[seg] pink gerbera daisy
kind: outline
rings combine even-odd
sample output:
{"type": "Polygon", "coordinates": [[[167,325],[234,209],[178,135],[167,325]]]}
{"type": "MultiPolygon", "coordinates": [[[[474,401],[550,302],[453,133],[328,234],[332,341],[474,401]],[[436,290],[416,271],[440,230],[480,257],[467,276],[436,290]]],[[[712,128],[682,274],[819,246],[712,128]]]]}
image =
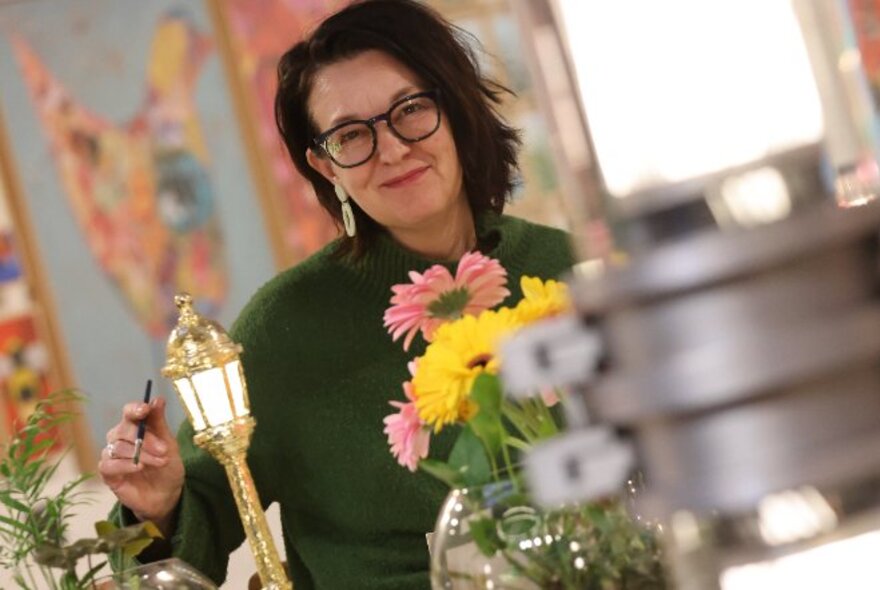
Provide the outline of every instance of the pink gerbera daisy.
{"type": "MultiPolygon", "coordinates": [[[[419,461],[428,455],[430,436],[430,430],[419,417],[415,404],[415,394],[410,380],[403,384],[403,389],[408,402],[393,401],[389,402],[393,407],[398,408],[399,412],[386,416],[383,420],[385,425],[384,432],[387,436],[392,453],[400,465],[408,468],[412,472],[416,471],[419,461]]],[[[409,365],[412,374],[415,369],[415,361],[409,365]]]]}
{"type": "Polygon", "coordinates": [[[420,330],[427,342],[432,341],[434,333],[441,324],[468,315],[475,315],[500,303],[510,294],[505,286],[507,273],[497,260],[485,256],[477,252],[465,253],[458,264],[455,277],[442,265],[434,265],[423,273],[410,272],[411,283],[395,285],[392,289],[391,305],[384,314],[384,324],[395,341],[405,334],[404,349],[408,350],[413,339],[420,330]]]}

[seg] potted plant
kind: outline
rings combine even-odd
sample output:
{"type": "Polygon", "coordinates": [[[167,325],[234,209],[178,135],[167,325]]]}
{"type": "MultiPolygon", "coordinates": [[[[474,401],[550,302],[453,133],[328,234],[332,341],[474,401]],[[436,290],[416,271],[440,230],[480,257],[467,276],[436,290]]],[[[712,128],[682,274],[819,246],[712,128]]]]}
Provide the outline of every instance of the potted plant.
{"type": "Polygon", "coordinates": [[[93,475],[83,474],[63,484],[59,493],[49,493],[50,483],[69,448],[58,451],[54,432],[73,417],[72,406],[81,400],[81,396],[71,391],[61,391],[41,399],[23,424],[17,425],[13,436],[7,444],[0,446],[0,568],[11,571],[16,586],[23,589],[44,588],[70,590],[92,588],[98,575],[109,562],[115,571],[124,571],[136,555],[162,534],[150,521],[121,529],[106,521],[95,523],[96,537],[70,541],[67,537],[70,522],[78,507],[88,503],[88,492],[81,486],[93,475]]]}

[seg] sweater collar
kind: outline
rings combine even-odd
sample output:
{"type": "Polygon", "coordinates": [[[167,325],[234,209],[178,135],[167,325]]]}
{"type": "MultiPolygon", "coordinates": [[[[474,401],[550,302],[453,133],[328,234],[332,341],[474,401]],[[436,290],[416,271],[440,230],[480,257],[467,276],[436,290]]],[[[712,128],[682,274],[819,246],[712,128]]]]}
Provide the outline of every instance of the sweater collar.
{"type": "MultiPolygon", "coordinates": [[[[354,264],[356,271],[366,280],[377,285],[386,293],[389,285],[409,281],[409,271],[422,272],[431,266],[438,264],[444,266],[454,274],[458,260],[449,261],[427,258],[411,251],[398,244],[388,233],[382,233],[377,238],[363,258],[354,264]]],[[[475,218],[478,250],[483,254],[503,262],[518,245],[522,232],[522,226],[512,218],[487,211],[475,218]]]]}

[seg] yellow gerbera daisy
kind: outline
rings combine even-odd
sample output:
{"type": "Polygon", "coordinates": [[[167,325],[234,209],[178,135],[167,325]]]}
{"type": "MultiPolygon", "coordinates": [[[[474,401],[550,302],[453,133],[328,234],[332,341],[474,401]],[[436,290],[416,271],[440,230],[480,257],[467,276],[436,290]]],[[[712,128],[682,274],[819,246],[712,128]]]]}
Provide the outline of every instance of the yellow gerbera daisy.
{"type": "Polygon", "coordinates": [[[465,316],[455,321],[442,325],[435,334],[435,338],[419,361],[413,381],[413,388],[418,392],[415,402],[419,417],[438,432],[447,424],[468,420],[476,410],[475,404],[468,398],[474,381],[482,372],[497,374],[499,363],[497,347],[501,338],[515,330],[518,325],[510,309],[503,308],[498,311],[487,310],[476,316],[465,316]]]}
{"type": "Polygon", "coordinates": [[[518,322],[524,325],[548,317],[554,316],[569,311],[572,306],[568,291],[568,286],[564,283],[553,280],[542,281],[538,278],[523,276],[520,283],[524,297],[513,310],[518,322]]]}

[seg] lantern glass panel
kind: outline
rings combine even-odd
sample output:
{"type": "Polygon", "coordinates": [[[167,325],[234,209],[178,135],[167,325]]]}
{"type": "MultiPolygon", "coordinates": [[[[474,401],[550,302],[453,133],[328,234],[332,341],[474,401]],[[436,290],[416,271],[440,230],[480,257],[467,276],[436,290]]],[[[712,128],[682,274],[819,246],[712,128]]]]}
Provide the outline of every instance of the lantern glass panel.
{"type": "Polygon", "coordinates": [[[227,387],[222,366],[205,370],[193,375],[192,382],[205,413],[205,418],[209,427],[216,426],[227,423],[233,420],[233,407],[227,387]]]}
{"type": "Polygon", "coordinates": [[[197,401],[196,395],[188,378],[185,377],[174,380],[174,384],[179,396],[182,400],[190,417],[191,421],[196,432],[204,430],[207,426],[203,417],[197,401]]]}
{"type": "Polygon", "coordinates": [[[249,405],[246,396],[246,389],[240,361],[236,360],[225,365],[225,370],[233,400],[234,410],[236,417],[241,417],[249,414],[249,405]]]}

